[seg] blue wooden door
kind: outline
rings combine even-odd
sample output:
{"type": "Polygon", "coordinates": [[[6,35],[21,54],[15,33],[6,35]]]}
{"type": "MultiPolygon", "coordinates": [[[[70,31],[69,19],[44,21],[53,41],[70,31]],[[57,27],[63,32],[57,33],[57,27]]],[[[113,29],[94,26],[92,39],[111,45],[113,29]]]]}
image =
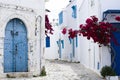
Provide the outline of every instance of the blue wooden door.
{"type": "Polygon", "coordinates": [[[114,38],[111,42],[112,50],[112,56],[111,57],[112,61],[111,59],[112,63],[112,66],[116,73],[116,74],[120,76],[120,24],[115,23],[112,25],[118,29],[115,33],[114,31],[113,34],[115,38],[115,41],[114,38]],[[116,41],[117,41],[117,42],[116,43],[116,41]]]}
{"type": "Polygon", "coordinates": [[[9,21],[6,27],[5,32],[4,47],[4,72],[27,72],[28,70],[28,46],[27,36],[27,32],[26,28],[24,24],[21,20],[17,19],[13,19],[9,21]]]}

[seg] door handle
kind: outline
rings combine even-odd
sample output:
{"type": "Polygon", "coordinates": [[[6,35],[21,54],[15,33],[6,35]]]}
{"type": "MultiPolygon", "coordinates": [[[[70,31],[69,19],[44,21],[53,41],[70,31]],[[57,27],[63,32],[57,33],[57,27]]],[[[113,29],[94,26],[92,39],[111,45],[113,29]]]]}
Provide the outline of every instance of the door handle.
{"type": "Polygon", "coordinates": [[[13,33],[15,32],[11,30],[10,32],[12,36],[16,35],[17,37],[18,33],[18,32],[13,33]]]}
{"type": "Polygon", "coordinates": [[[18,32],[16,32],[15,35],[18,36],[18,32]]]}
{"type": "Polygon", "coordinates": [[[13,37],[14,33],[14,32],[11,30],[10,32],[13,37]]]}

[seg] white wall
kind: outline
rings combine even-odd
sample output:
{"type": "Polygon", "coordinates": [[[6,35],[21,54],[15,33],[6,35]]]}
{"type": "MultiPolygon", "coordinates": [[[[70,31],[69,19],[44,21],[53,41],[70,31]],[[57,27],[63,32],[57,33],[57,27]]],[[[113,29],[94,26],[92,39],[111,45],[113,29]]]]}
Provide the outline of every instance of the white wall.
{"type": "MultiPolygon", "coordinates": [[[[78,6],[76,2],[76,0],[72,1],[66,6],[66,7],[63,11],[63,23],[59,26],[61,26],[61,31],[65,26],[67,29],[67,30],[71,28],[74,30],[78,29],[77,23],[78,15],[77,13],[77,18],[73,18],[72,15],[73,9],[72,11],[72,6],[77,5],[78,6]]],[[[79,61],[79,57],[78,54],[79,56],[78,48],[76,48],[76,40],[74,41],[75,43],[75,57],[71,56],[73,55],[73,51],[71,50],[73,50],[72,46],[72,42],[71,45],[68,37],[68,34],[64,35],[61,35],[63,40],[66,42],[64,42],[65,44],[65,48],[63,49],[62,50],[63,55],[62,53],[62,59],[64,60],[75,61],[79,61]]],[[[78,11],[78,8],[77,9],[78,11]]]]}
{"type": "Polygon", "coordinates": [[[50,47],[46,47],[45,50],[45,59],[58,59],[59,58],[58,49],[57,41],[59,40],[59,32],[60,34],[59,27],[57,26],[53,26],[54,32],[53,30],[53,35],[49,35],[50,37],[50,47]]]}
{"type": "Polygon", "coordinates": [[[25,7],[36,9],[39,10],[37,9],[42,10],[44,8],[40,7],[44,5],[44,0],[24,0],[26,1],[22,0],[3,0],[5,1],[1,0],[0,1],[2,3],[11,4],[25,7]],[[42,3],[42,4],[41,5],[41,3],[42,3]]]}
{"type": "Polygon", "coordinates": [[[76,0],[75,0],[69,4],[66,8],[66,14],[67,20],[66,18],[67,22],[67,28],[70,29],[70,28],[75,29],[77,28],[77,22],[76,18],[73,18],[72,16],[72,12],[73,12],[71,7],[74,5],[78,5],[76,4],[76,0]]]}
{"type": "MultiPolygon", "coordinates": [[[[18,18],[22,20],[24,23],[27,29],[28,48],[28,70],[27,74],[30,75],[39,75],[40,73],[40,69],[41,71],[42,66],[44,66],[43,59],[44,59],[43,54],[44,54],[45,42],[44,40],[45,36],[45,32],[44,25],[45,27],[44,22],[45,24],[44,13],[45,13],[44,10],[45,10],[44,5],[44,0],[40,0],[40,1],[38,0],[34,1],[26,0],[28,1],[22,0],[17,1],[19,0],[0,0],[0,6],[1,4],[0,9],[1,7],[0,12],[0,27],[1,25],[0,32],[0,38],[3,42],[1,43],[4,43],[4,40],[1,39],[4,39],[5,35],[5,28],[7,24],[10,20],[14,18],[18,18]],[[37,36],[35,36],[35,28],[37,28],[37,36]],[[33,5],[34,3],[34,7],[33,5]]],[[[0,71],[1,76],[0,77],[5,77],[6,74],[4,74],[4,66],[2,66],[4,62],[4,49],[4,45],[0,45],[3,47],[3,49],[0,50],[1,53],[0,53],[1,57],[0,55],[1,60],[0,62],[1,68],[0,66],[1,72],[0,71]]],[[[19,73],[18,74],[19,76],[19,73]]]]}
{"type": "MultiPolygon", "coordinates": [[[[80,43],[78,52],[79,50],[80,54],[80,58],[79,58],[81,63],[85,65],[85,66],[90,68],[95,71],[99,73],[100,69],[104,66],[106,65],[110,65],[111,64],[111,60],[110,51],[109,53],[108,48],[103,46],[104,47],[99,47],[98,44],[94,43],[91,39],[89,42],[86,38],[82,37],[80,37],[79,41],[80,43]]],[[[79,15],[78,22],[78,27],[80,23],[81,24],[84,24],[86,19],[89,17],[94,15],[99,18],[100,21],[102,18],[102,14],[104,9],[105,10],[110,9],[110,5],[109,6],[105,4],[108,2],[109,4],[115,3],[117,2],[111,1],[113,2],[109,1],[101,0],[103,1],[92,0],[95,2],[91,3],[91,0],[83,0],[85,1],[78,0],[79,2],[82,1],[81,2],[83,4],[79,5],[79,9],[78,14],[79,15]]],[[[113,10],[113,8],[116,9],[115,7],[117,7],[113,5],[112,8],[113,10]]],[[[81,3],[79,3],[77,3],[79,4],[81,3]]]]}
{"type": "MultiPolygon", "coordinates": [[[[84,24],[86,19],[90,17],[91,16],[96,15],[94,16],[98,17],[99,21],[103,20],[102,19],[102,15],[104,11],[112,9],[118,9],[119,11],[120,7],[120,4],[119,6],[120,1],[118,0],[113,0],[115,1],[111,0],[75,0],[70,3],[69,4],[63,11],[65,14],[64,14],[66,18],[63,24],[59,26],[61,26],[61,27],[65,25],[68,30],[70,28],[74,29],[78,29],[80,24],[84,24]],[[72,18],[72,11],[71,6],[73,5],[77,5],[77,19],[72,18]],[[91,2],[92,1],[94,2],[91,2]]],[[[93,42],[93,40],[87,40],[85,37],[81,36],[80,36],[78,40],[79,44],[78,42],[78,48],[75,48],[75,54],[78,56],[73,59],[74,60],[79,61],[87,67],[95,71],[99,74],[100,71],[103,66],[108,65],[110,66],[111,64],[111,57],[110,52],[109,52],[107,47],[103,46],[101,47],[100,48],[98,44],[93,42]]],[[[63,34],[62,38],[67,42],[64,44],[68,46],[64,48],[66,49],[63,49],[63,52],[66,52],[61,56],[65,57],[62,59],[66,59],[69,60],[71,59],[65,56],[69,56],[72,51],[72,46],[73,45],[69,44],[69,40],[66,38],[67,36],[68,35],[64,36],[63,34]]]]}

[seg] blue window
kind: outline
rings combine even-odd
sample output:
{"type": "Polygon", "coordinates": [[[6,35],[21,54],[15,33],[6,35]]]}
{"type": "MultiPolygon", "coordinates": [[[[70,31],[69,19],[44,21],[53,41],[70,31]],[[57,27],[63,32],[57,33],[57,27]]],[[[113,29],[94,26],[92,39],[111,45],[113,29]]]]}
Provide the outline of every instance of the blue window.
{"type": "Polygon", "coordinates": [[[62,10],[59,14],[59,24],[62,24],[63,22],[63,12],[62,10]]]}
{"type": "Polygon", "coordinates": [[[50,47],[50,37],[47,36],[46,39],[46,47],[50,47]]]}
{"type": "Polygon", "coordinates": [[[71,7],[73,11],[72,14],[73,19],[74,18],[77,18],[77,7],[78,6],[74,5],[71,7]]]}

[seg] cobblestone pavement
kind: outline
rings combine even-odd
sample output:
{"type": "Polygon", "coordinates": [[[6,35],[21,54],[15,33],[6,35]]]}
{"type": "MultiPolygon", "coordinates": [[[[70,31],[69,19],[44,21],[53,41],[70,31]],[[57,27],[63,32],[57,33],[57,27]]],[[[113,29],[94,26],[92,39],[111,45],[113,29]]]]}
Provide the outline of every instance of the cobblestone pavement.
{"type": "Polygon", "coordinates": [[[97,75],[97,74],[90,70],[85,68],[84,66],[78,63],[72,63],[63,61],[53,60],[46,60],[45,65],[46,63],[45,69],[46,67],[47,76],[43,77],[39,77],[27,78],[21,78],[17,79],[19,78],[11,79],[1,79],[4,80],[103,80],[102,78],[97,75]]]}

